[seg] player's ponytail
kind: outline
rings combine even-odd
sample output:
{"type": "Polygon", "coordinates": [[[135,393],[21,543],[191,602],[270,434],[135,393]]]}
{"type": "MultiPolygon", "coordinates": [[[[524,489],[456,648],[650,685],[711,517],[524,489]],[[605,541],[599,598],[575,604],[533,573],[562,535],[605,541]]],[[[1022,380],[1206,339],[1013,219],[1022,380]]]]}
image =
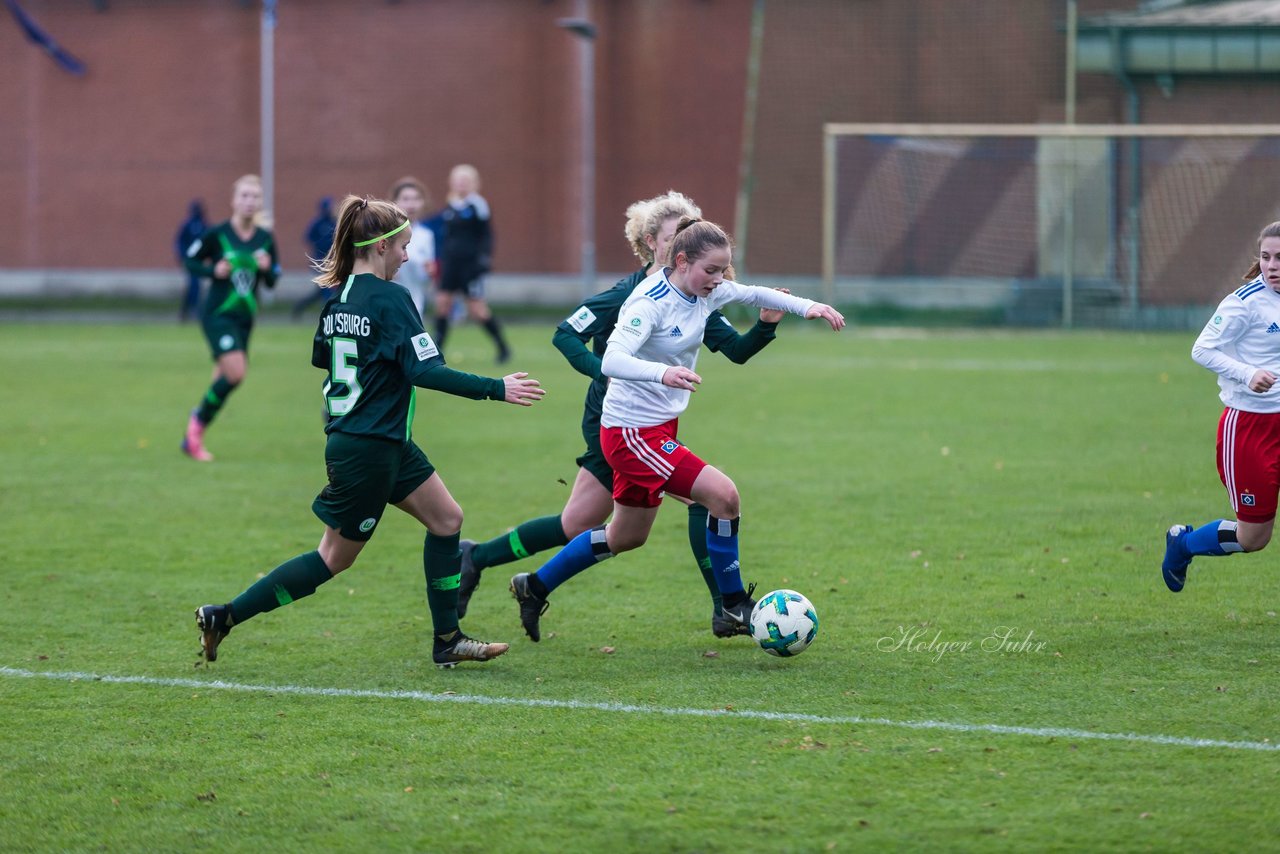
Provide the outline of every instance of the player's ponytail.
{"type": "Polygon", "coordinates": [[[322,287],[331,287],[344,283],[351,274],[356,259],[367,256],[376,249],[376,244],[408,224],[408,217],[398,206],[386,201],[349,195],[343,199],[339,209],[333,243],[323,259],[310,259],[320,272],[312,281],[322,287]]]}
{"type": "MultiPolygon", "coordinates": [[[[1272,223],[1264,228],[1260,233],[1258,239],[1258,247],[1259,251],[1263,240],[1270,237],[1280,237],[1280,221],[1272,223]]],[[[1260,275],[1261,271],[1260,260],[1255,252],[1254,260],[1250,268],[1243,277],[1243,280],[1250,281],[1260,275]]]]}
{"type": "Polygon", "coordinates": [[[732,250],[732,242],[724,230],[714,223],[695,217],[683,216],[678,222],[676,232],[668,251],[668,256],[663,263],[669,266],[674,264],[676,258],[683,253],[691,264],[711,250],[722,248],[732,250]]]}

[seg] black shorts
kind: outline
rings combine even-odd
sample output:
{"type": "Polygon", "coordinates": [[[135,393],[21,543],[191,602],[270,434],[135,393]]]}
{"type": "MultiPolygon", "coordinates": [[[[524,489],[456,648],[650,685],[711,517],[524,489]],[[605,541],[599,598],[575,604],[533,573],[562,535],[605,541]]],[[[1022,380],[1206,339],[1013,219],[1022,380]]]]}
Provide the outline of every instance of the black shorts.
{"type": "Polygon", "coordinates": [[[600,441],[600,414],[588,412],[584,413],[582,424],[583,436],[587,446],[583,454],[576,458],[577,465],[592,474],[612,495],[614,471],[605,458],[600,441]]]}
{"type": "Polygon", "coordinates": [[[451,275],[447,266],[443,268],[439,286],[440,290],[448,293],[457,294],[469,299],[483,299],[485,288],[485,273],[475,268],[464,270],[459,270],[451,275]]]}
{"type": "Polygon", "coordinates": [[[249,338],[253,325],[253,320],[240,315],[226,314],[213,314],[202,317],[202,328],[214,360],[229,352],[242,351],[247,354],[249,338]]]}
{"type": "Polygon", "coordinates": [[[435,470],[421,449],[411,441],[399,442],[378,438],[334,432],[328,435],[325,456],[328,483],[313,503],[313,512],[326,525],[337,530],[347,539],[361,541],[370,539],[387,505],[400,503],[433,475],[435,470]]]}

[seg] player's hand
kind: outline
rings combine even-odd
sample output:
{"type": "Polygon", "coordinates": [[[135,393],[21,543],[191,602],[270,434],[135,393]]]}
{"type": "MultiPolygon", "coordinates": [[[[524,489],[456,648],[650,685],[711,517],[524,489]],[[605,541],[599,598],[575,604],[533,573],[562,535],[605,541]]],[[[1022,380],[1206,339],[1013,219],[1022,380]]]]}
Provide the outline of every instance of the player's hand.
{"type": "MultiPolygon", "coordinates": [[[[762,322],[775,324],[781,321],[786,314],[786,310],[761,308],[760,313],[760,321],[762,322]]],[[[791,294],[790,290],[784,287],[774,288],[780,292],[786,294],[791,294]]]]}
{"type": "Polygon", "coordinates": [[[1249,389],[1257,393],[1265,393],[1270,390],[1277,380],[1277,376],[1271,372],[1264,369],[1259,369],[1254,374],[1248,384],[1249,389]]]}
{"type": "Polygon", "coordinates": [[[258,269],[262,271],[268,270],[271,266],[271,258],[269,253],[262,249],[254,251],[254,256],[258,269]]]}
{"type": "Polygon", "coordinates": [[[662,385],[670,387],[692,391],[696,391],[695,385],[701,383],[701,378],[694,371],[682,366],[671,366],[665,371],[662,378],[662,385]]]}
{"type": "Polygon", "coordinates": [[[822,303],[815,303],[808,311],[805,316],[806,319],[814,319],[821,318],[826,320],[834,331],[840,331],[845,325],[845,319],[842,314],[830,306],[822,303]]]}
{"type": "Polygon", "coordinates": [[[505,402],[525,406],[530,406],[542,398],[546,393],[537,380],[529,377],[526,372],[516,372],[503,377],[505,389],[505,402]]]}
{"type": "Polygon", "coordinates": [[[217,261],[213,269],[214,277],[220,279],[225,279],[230,276],[232,269],[232,265],[225,257],[217,261]]]}

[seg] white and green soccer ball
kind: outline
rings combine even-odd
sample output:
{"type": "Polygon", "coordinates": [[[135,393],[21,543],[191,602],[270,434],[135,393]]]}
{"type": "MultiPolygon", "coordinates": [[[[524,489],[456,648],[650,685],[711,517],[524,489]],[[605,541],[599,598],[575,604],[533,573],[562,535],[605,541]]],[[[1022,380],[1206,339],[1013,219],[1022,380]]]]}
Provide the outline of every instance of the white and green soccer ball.
{"type": "Polygon", "coordinates": [[[779,589],[769,593],[758,600],[751,613],[750,622],[751,635],[761,648],[773,655],[785,657],[797,655],[809,647],[817,635],[819,623],[813,604],[803,595],[790,589],[779,589]]]}

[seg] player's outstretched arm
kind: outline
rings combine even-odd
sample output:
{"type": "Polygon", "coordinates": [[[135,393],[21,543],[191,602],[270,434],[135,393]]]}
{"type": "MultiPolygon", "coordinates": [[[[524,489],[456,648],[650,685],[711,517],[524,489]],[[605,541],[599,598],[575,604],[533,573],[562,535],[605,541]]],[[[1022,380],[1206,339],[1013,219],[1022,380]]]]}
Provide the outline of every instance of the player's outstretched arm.
{"type": "Polygon", "coordinates": [[[845,319],[842,314],[827,304],[815,303],[808,309],[805,315],[805,319],[816,319],[821,318],[826,320],[834,331],[839,331],[845,327],[845,319]]]}
{"type": "Polygon", "coordinates": [[[542,398],[546,392],[537,380],[529,377],[526,372],[516,372],[503,377],[505,392],[504,402],[524,406],[530,406],[542,398]]]}

